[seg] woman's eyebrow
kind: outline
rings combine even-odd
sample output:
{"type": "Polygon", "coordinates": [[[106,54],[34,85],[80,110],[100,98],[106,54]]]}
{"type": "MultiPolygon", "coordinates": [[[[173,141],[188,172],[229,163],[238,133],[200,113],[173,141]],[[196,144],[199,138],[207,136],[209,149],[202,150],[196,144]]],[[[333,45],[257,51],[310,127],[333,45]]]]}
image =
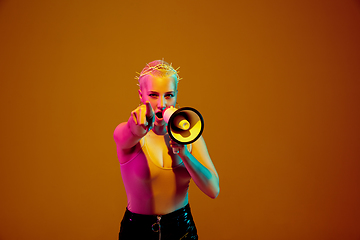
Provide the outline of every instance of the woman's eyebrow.
{"type": "MultiPolygon", "coordinates": [[[[152,94],[160,94],[156,91],[151,90],[147,93],[152,94]]],[[[176,92],[174,91],[167,91],[169,92],[165,92],[165,94],[173,94],[176,92]]]]}

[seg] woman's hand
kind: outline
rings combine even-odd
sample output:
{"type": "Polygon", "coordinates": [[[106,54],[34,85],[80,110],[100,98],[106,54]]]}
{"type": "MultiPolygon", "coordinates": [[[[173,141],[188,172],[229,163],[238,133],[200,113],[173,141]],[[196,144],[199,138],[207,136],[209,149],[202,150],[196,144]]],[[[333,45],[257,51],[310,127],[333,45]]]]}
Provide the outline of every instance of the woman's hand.
{"type": "Polygon", "coordinates": [[[173,150],[173,153],[178,155],[181,156],[185,156],[183,155],[187,154],[187,149],[186,145],[182,144],[180,144],[171,139],[169,142],[170,146],[173,150]]]}
{"type": "Polygon", "coordinates": [[[155,115],[151,105],[149,101],[146,102],[146,103],[138,107],[133,111],[131,113],[132,118],[134,124],[130,124],[130,129],[133,134],[140,137],[144,136],[145,134],[153,128],[155,119],[155,115]]]}
{"type": "MultiPolygon", "coordinates": [[[[143,137],[153,128],[155,119],[155,115],[150,103],[146,102],[147,103],[138,107],[133,111],[132,111],[128,121],[122,123],[117,126],[114,132],[114,139],[117,145],[118,149],[118,154],[121,154],[132,149],[140,140],[143,137]]],[[[123,161],[119,158],[120,162],[123,161]]]]}

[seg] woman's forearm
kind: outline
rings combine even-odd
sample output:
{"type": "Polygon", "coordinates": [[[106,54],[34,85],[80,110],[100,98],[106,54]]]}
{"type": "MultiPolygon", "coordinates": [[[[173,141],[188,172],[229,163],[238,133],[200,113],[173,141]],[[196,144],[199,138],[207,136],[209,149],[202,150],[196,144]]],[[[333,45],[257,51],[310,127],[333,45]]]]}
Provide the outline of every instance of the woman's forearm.
{"type": "Polygon", "coordinates": [[[200,163],[190,152],[186,151],[183,155],[180,155],[188,171],[192,178],[195,183],[199,188],[202,191],[207,195],[212,198],[216,198],[218,195],[220,190],[219,185],[219,180],[218,175],[214,172],[210,170],[200,163]]]}
{"type": "Polygon", "coordinates": [[[114,139],[116,143],[120,148],[124,149],[128,149],[134,147],[146,133],[146,129],[145,131],[141,126],[136,125],[133,121],[132,117],[130,117],[128,121],[129,122],[124,122],[118,125],[115,130],[114,133],[114,139]]]}

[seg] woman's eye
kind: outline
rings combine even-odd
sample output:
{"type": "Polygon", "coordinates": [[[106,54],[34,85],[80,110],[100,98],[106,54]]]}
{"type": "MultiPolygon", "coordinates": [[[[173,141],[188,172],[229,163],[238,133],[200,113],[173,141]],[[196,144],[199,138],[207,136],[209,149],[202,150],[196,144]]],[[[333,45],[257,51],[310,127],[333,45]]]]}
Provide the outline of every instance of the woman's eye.
{"type": "Polygon", "coordinates": [[[171,98],[175,96],[173,94],[169,94],[164,97],[169,98],[171,98]]]}
{"type": "Polygon", "coordinates": [[[155,94],[149,94],[150,97],[157,97],[157,95],[155,94]]]}

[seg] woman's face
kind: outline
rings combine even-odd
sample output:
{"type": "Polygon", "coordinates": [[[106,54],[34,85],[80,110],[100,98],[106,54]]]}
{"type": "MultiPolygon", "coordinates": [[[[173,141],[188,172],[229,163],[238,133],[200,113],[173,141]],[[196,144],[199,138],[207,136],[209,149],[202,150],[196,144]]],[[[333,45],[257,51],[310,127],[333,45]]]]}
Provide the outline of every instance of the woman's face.
{"type": "Polygon", "coordinates": [[[147,100],[150,102],[155,114],[155,123],[160,124],[165,124],[163,117],[163,113],[164,109],[171,106],[175,106],[176,102],[177,94],[177,83],[176,85],[177,80],[175,75],[163,77],[147,75],[141,81],[139,92],[141,102],[145,104],[147,100]]]}

